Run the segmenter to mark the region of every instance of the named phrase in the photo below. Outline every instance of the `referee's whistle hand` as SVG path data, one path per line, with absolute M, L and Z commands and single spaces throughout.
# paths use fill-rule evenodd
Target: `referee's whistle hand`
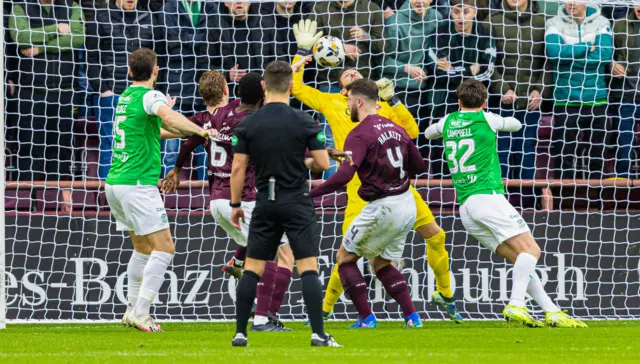
M 243 209 L 241 208 L 232 208 L 231 217 L 230 219 L 232 226 L 239 230 L 241 229 L 240 222 L 240 221 L 245 222 L 245 218 Z

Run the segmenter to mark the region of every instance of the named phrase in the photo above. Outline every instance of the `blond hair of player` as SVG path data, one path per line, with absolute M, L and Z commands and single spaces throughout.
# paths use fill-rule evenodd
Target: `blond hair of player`
M 338 81 L 342 92 L 336 94 L 322 92 L 303 83 L 303 66 L 311 61 L 310 50 L 322 35 L 322 32 L 317 32 L 317 22 L 306 19 L 292 26 L 298 46 L 298 52 L 293 61 L 294 74 L 292 95 L 301 102 L 324 115 L 334 135 L 335 147 L 342 150 L 347 136 L 356 125 L 350 118 L 346 88 L 353 81 L 364 77 L 355 69 L 344 69 Z M 427 260 L 436 277 L 436 291 L 433 296 L 434 301 L 444 308 L 450 318 L 460 324 L 463 319 L 457 311 L 450 284 L 449 256 L 445 246 L 445 233 L 436 222 L 435 218 L 425 202 L 415 188 L 411 187 L 411 191 L 415 199 L 417 208 L 417 217 L 414 228 L 426 241 Z M 391 120 L 403 128 L 414 139 L 418 136 L 419 131 L 417 123 L 413 116 L 394 94 L 394 83 L 386 78 L 376 81 L 382 101 L 377 102 L 378 115 Z M 362 210 L 367 203 L 356 194 L 361 183 L 357 175 L 347 185 L 347 205 L 344 216 L 343 235 L 353 220 Z M 326 290 L 323 304 L 324 318 L 329 318 L 335 304 L 344 290 L 342 286 L 336 265 L 333 270 Z

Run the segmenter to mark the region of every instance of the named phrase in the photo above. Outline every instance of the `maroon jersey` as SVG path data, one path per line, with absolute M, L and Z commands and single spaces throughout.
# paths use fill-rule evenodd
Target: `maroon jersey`
M 410 176 L 426 172 L 427 168 L 418 150 L 404 129 L 391 121 L 378 115 L 370 115 L 357 125 L 349 134 L 345 142 L 345 151 L 350 154 L 361 183 L 358 194 L 364 201 L 371 201 L 390 196 L 402 194 L 409 188 Z
M 232 147 L 232 136 L 237 125 L 238 125 L 250 111 L 234 112 L 240 104 L 239 100 L 235 100 L 226 105 L 215 110 L 213 114 L 207 111 L 198 113 L 189 119 L 205 129 L 216 129 L 219 133 L 218 137 L 205 139 L 197 135 L 190 136 L 182 147 L 176 165 L 184 164 L 183 150 L 188 154 L 198 145 L 202 144 L 208 155 L 208 173 L 210 177 L 211 200 L 222 199 L 231 199 L 230 181 L 233 158 Z M 241 201 L 255 201 L 255 171 L 253 165 L 250 161 L 247 167 L 244 187 Z

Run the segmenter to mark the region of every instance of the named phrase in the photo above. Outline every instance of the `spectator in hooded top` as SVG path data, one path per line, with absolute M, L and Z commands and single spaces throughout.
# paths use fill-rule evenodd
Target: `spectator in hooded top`
M 312 10 L 313 3 L 307 3 L 300 1 L 276 1 L 275 3 L 269 2 L 261 4 L 260 11 L 265 17 L 272 17 L 275 24 L 275 38 L 276 56 L 280 59 L 289 62 L 293 59 L 293 57 L 297 52 L 297 44 L 292 29 L 293 25 L 298 23 L 303 17 L 308 15 Z
M 458 99 L 456 95 L 456 88 L 466 79 L 472 78 L 479 80 L 488 85 L 493 73 L 496 56 L 495 43 L 490 39 L 489 31 L 476 21 L 477 9 L 474 0 L 451 0 L 451 20 L 443 23 L 431 38 L 430 48 L 426 50 L 425 60 L 428 76 L 435 78 L 433 101 L 435 106 L 431 112 L 432 121 L 436 121 L 447 114 L 458 110 Z M 422 148 L 421 152 L 432 161 L 431 165 L 432 173 L 437 176 L 446 171 L 446 164 L 442 158 L 443 153 L 442 142 L 438 140 L 431 140 L 429 148 Z
M 500 105 L 498 112 L 502 117 L 516 117 L 524 126 L 519 132 L 499 135 L 498 146 L 503 178 L 530 179 L 535 178 L 535 165 L 537 130 L 541 115 L 540 108 L 545 64 L 544 41 L 545 16 L 534 13 L 532 0 L 503 0 L 502 11 L 493 13 L 484 23 L 496 43 L 497 51 L 497 65 L 492 76 L 493 90 L 501 99 L 493 105 Z
M 343 40 L 347 57 L 343 67 L 352 67 L 357 69 L 365 78 L 369 77 L 375 79 L 373 58 L 380 57 L 387 53 L 389 49 L 384 40 L 384 29 L 383 12 L 377 4 L 367 1 L 347 0 L 343 1 L 327 1 L 317 2 L 314 8 L 314 16 L 310 17 L 318 23 L 318 31 L 323 31 L 324 35 L 330 35 Z M 337 75 L 340 70 L 335 70 L 331 74 L 331 80 L 327 71 L 318 72 L 317 82 L 321 83 L 319 89 L 324 92 L 339 92 Z M 325 83 L 330 82 L 334 85 L 330 89 Z
M 150 11 L 143 9 L 137 0 L 112 0 L 107 7 L 96 10 L 95 21 L 88 21 L 86 25 L 87 75 L 95 95 L 92 101 L 96 107 L 96 118 L 99 122 L 100 148 L 98 175 L 100 179 L 106 179 L 111 163 L 114 115 L 119 96 L 129 85 L 128 72 L 128 54 L 139 48 L 147 48 L 159 51 L 162 45 L 162 33 L 158 31 L 158 20 Z
M 439 118 L 458 109 L 458 100 L 456 94 L 457 87 L 464 79 L 471 78 L 479 80 L 488 85 L 494 71 L 496 56 L 495 42 L 491 39 L 489 31 L 476 20 L 477 10 L 474 0 L 451 0 L 451 20 L 443 23 L 436 32 L 434 36 L 426 55 L 425 62 L 432 65 L 429 72 L 436 77 L 436 92 L 444 93 L 444 99 L 442 103 L 436 105 L 432 113 L 432 117 Z M 435 96 L 440 100 L 441 96 Z
M 18 156 L 19 180 L 42 180 L 61 179 L 68 180 L 72 178 L 71 162 L 72 156 L 73 111 L 74 77 L 77 71 L 77 50 L 81 48 L 84 42 L 84 30 L 81 6 L 70 0 L 40 0 L 38 1 L 17 1 L 13 3 L 9 24 L 11 37 L 18 47 L 20 55 L 18 80 L 19 90 L 19 110 L 20 114 L 18 135 L 19 145 Z M 63 194 L 63 200 L 70 201 L 70 193 L 67 189 Z M 69 204 L 62 209 L 69 209 Z
M 219 5 L 219 14 L 215 15 L 213 25 L 209 28 L 209 39 L 215 43 L 211 45 L 210 54 L 213 59 L 212 69 L 222 68 L 229 83 L 231 96 L 235 95 L 235 87 L 238 81 L 249 72 L 255 71 L 262 73 L 268 63 L 276 58 L 275 21 L 273 16 L 263 16 L 254 8 L 258 5 L 239 1 L 237 2 L 225 2 Z
M 636 5 L 629 13 L 627 17 L 616 20 L 613 28 L 615 48 L 614 61 L 612 65 L 612 78 L 610 94 L 610 100 L 616 103 L 618 107 L 618 113 L 614 119 L 618 124 L 617 156 L 616 167 L 617 177 L 628 178 L 632 177 L 632 166 L 634 158 L 632 150 L 635 133 L 634 129 L 637 122 L 640 118 L 640 5 Z
M 198 82 L 202 74 L 210 69 L 208 30 L 212 27 L 217 8 L 216 3 L 194 0 L 167 0 L 162 11 L 158 13 L 164 38 L 163 47 L 158 53 L 160 60 L 162 71 L 158 87 L 172 97 L 176 97 L 175 108 L 187 117 L 205 109 L 198 91 Z M 162 175 L 166 174 L 175 164 L 180 143 L 178 139 L 163 141 L 163 168 Z M 200 168 L 199 172 L 200 178 L 204 178 L 205 168 Z M 204 158 L 204 153 L 198 153 L 201 163 Z
M 552 65 L 554 88 L 553 97 L 555 101 L 554 112 L 554 127 L 552 133 L 552 157 L 554 161 L 555 178 L 576 178 L 576 172 L 581 169 L 576 158 L 579 144 L 586 149 L 588 156 L 588 170 L 583 177 L 599 179 L 603 176 L 607 112 L 607 99 L 608 93 L 605 70 L 613 58 L 613 41 L 610 22 L 600 14 L 600 6 L 577 2 L 567 2 L 558 10 L 558 15 L 547 22 L 545 35 L 546 53 Z M 578 142 L 582 131 L 582 142 Z
M 394 80 L 396 87 L 396 94 L 403 102 L 419 123 L 428 118 L 429 99 L 425 97 L 430 90 L 428 79 L 424 64 L 432 61 L 425 58 L 424 49 L 429 47 L 428 41 L 431 35 L 434 34 L 442 18 L 441 14 L 431 7 L 431 0 L 408 0 L 401 8 L 385 21 L 387 35 L 386 39 L 389 43 L 389 53 L 383 57 L 382 76 Z M 422 130 L 427 129 L 425 124 Z

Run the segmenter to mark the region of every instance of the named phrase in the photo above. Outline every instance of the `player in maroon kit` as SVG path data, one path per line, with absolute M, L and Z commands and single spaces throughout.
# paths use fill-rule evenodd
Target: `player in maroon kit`
M 376 103 L 378 96 L 378 89 L 375 82 L 362 78 L 348 85 L 348 104 L 352 122 L 360 122 L 348 135 L 345 144 L 345 152 L 351 156 L 351 163 L 344 163 L 336 173 L 321 185 L 311 190 L 312 198 L 333 192 L 347 184 L 357 172 L 362 184 L 357 194 L 368 203 L 350 225 L 337 254 L 340 277 L 344 286 L 359 314 L 359 318 L 352 328 L 375 328 L 377 323 L 368 302 L 366 284 L 356 262 L 361 256 L 370 259 L 372 268 L 388 293 L 397 301 L 403 311 L 406 327 L 421 327 L 422 323 L 413 303 L 405 280 L 401 272 L 391 265 L 391 261 L 402 259 L 406 239 L 416 219 L 415 199 L 409 189 L 410 177 L 426 172 L 427 168 L 417 148 L 403 128 L 377 114 Z
M 220 101 L 220 95 L 228 95 L 228 87 L 224 78 L 212 76 L 218 72 L 210 71 L 202 76 L 199 89 L 208 110 L 194 115 L 190 120 L 206 129 L 215 129 L 219 133 L 216 137 L 206 140 L 200 137 L 190 137 L 182 145 L 174 168 L 163 180 L 163 192 L 175 190 L 179 182 L 180 170 L 187 158 L 197 146 L 203 145 L 207 151 L 211 193 L 210 202 L 211 213 L 216 221 L 239 246 L 233 261 L 228 263 L 227 268 L 241 272 L 240 261 L 244 260 L 251 215 L 255 202 L 255 172 L 251 163 L 247 169 L 242 198 L 242 206 L 246 214 L 246 219 L 239 230 L 233 227 L 230 222 L 231 210 L 230 203 L 230 177 L 233 158 L 232 149 L 233 133 L 236 127 L 249 113 L 258 109 L 262 104 L 264 97 L 260 74 L 250 73 L 244 76 L 239 82 L 238 92 L 240 99 L 229 102 L 226 105 L 214 108 Z M 278 311 L 290 282 L 293 265 L 293 255 L 285 237 L 283 237 L 283 244 L 279 249 L 278 264 L 269 261 L 258 285 L 256 310 L 251 331 L 288 331 L 276 317 Z

